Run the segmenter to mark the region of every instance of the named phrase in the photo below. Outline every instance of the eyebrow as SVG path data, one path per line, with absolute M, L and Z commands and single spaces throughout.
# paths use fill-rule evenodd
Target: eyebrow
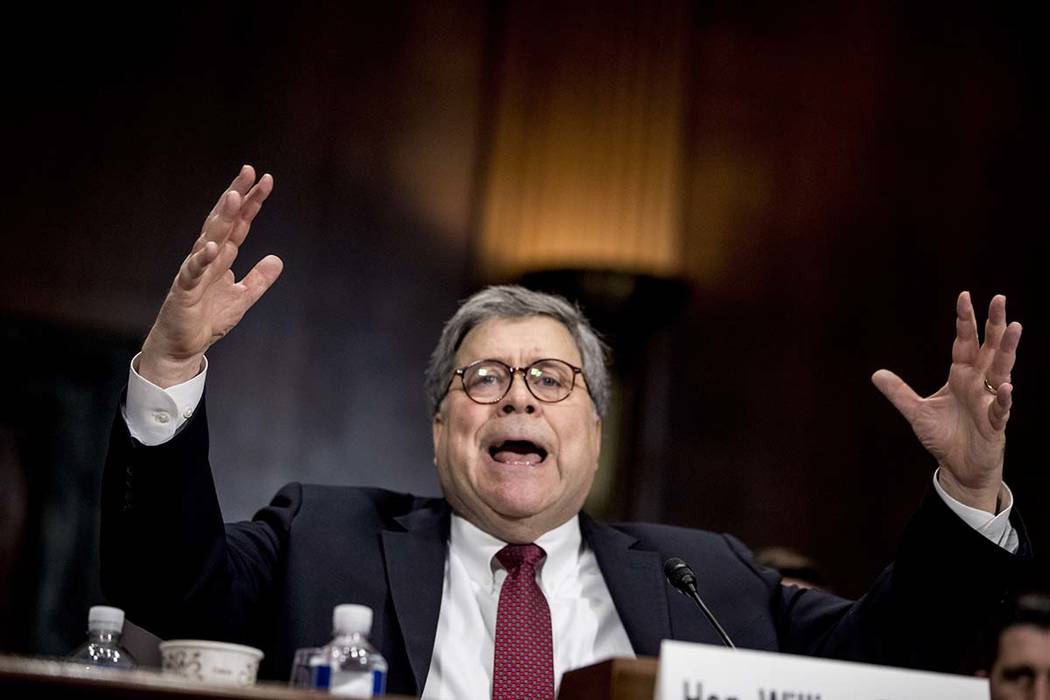
M 1007 680 L 1016 680 L 1022 677 L 1033 677 L 1037 675 L 1037 670 L 1030 662 L 1020 662 L 1018 663 L 1005 666 L 1000 670 L 1000 674 Z
M 580 365 L 576 361 L 553 355 L 543 354 L 527 355 L 523 365 L 516 365 L 515 363 L 508 361 L 507 356 L 491 356 L 480 357 L 466 362 L 463 366 L 485 361 L 497 361 L 513 368 L 524 368 L 541 361 L 548 360 L 558 360 L 575 367 Z

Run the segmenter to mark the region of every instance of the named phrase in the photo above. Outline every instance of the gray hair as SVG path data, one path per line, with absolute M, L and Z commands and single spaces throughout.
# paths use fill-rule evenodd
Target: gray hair
M 496 319 L 516 319 L 534 316 L 548 316 L 563 324 L 570 333 L 580 353 L 586 386 L 598 415 L 604 418 L 608 409 L 610 382 L 607 364 L 608 348 L 579 308 L 560 296 L 533 291 L 517 285 L 489 286 L 463 301 L 456 312 L 445 324 L 438 342 L 431 356 L 425 375 L 425 389 L 433 415 L 438 412 L 439 406 L 447 391 L 454 369 L 455 355 L 469 330 L 486 321 Z

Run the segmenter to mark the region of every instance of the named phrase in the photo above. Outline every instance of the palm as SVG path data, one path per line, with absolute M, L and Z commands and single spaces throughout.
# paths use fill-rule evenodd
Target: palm
M 983 345 L 979 344 L 975 319 L 969 294 L 963 291 L 957 302 L 957 330 L 948 382 L 934 394 L 921 399 L 901 378 L 886 370 L 876 372 L 872 380 L 909 422 L 922 445 L 932 454 L 947 473 L 943 475 L 949 484 L 960 487 L 956 497 L 979 494 L 986 502 L 990 494 L 997 493 L 1001 482 L 1005 431 L 1011 405 L 1012 391 L 1010 377 L 1021 332 L 1020 323 L 1006 324 L 1005 298 L 999 295 L 991 301 Z M 995 391 L 986 388 L 986 380 Z
M 953 364 L 948 383 L 935 393 L 922 401 L 912 423 L 913 430 L 923 446 L 942 464 L 958 465 L 963 473 L 973 476 L 979 469 L 978 465 L 998 459 L 1005 441 L 1004 433 L 993 429 L 987 417 L 987 403 L 996 400 L 985 389 L 986 399 L 982 396 L 978 402 L 968 402 L 961 399 L 968 387 L 974 385 L 976 372 L 973 368 Z M 975 381 L 983 386 L 983 380 L 979 375 Z

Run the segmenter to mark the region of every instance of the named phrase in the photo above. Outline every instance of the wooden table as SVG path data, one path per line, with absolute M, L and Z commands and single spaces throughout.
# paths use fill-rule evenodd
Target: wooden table
M 53 696 L 75 700 L 108 698 L 185 699 L 198 698 L 214 700 L 223 699 L 249 700 L 267 698 L 279 700 L 317 700 L 327 694 L 319 691 L 294 689 L 280 683 L 263 682 L 243 687 L 196 683 L 152 670 L 119 671 L 106 669 L 93 670 L 67 660 L 47 659 L 0 655 L 0 697 L 10 698 Z M 562 681 L 559 700 L 645 700 L 652 699 L 657 663 L 653 658 L 615 659 L 567 673 Z M 388 696 L 390 700 L 411 700 L 406 696 Z
M 107 669 L 93 670 L 69 661 L 0 655 L 0 697 L 12 698 L 50 696 L 74 699 L 101 698 L 170 698 L 239 699 L 248 700 L 266 698 L 281 700 L 316 700 L 325 693 L 291 688 L 285 684 L 264 682 L 242 687 L 195 683 L 176 677 L 149 670 L 116 671 Z M 408 699 L 403 696 L 384 696 L 390 698 Z

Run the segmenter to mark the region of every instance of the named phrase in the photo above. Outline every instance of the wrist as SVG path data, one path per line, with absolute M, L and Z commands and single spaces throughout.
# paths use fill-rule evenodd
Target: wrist
M 945 493 L 964 505 L 990 513 L 994 515 L 1000 513 L 1003 497 L 1003 484 L 1001 479 L 988 479 L 986 483 L 980 484 L 964 484 L 950 471 L 941 464 L 937 474 L 938 482 Z
M 144 346 L 136 361 L 134 369 L 142 378 L 159 387 L 165 389 L 191 380 L 202 370 L 203 355 L 195 355 L 184 359 L 174 358 L 155 352 Z

